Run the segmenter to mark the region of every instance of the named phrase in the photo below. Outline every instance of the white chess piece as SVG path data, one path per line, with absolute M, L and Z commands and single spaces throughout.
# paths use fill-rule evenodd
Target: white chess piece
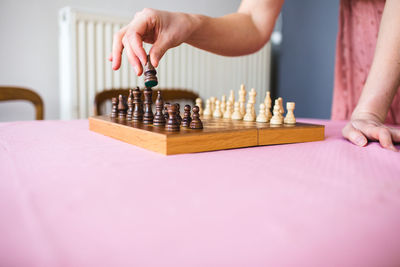
M 253 113 L 254 107 L 255 106 L 251 103 L 247 103 L 246 108 L 246 113 L 243 119 L 245 121 L 255 121 L 256 118 Z
M 282 97 L 279 97 L 278 99 L 279 103 L 279 107 L 280 113 L 282 116 L 283 118 L 284 111 L 285 113 L 283 105 L 283 101 Z
M 224 113 L 226 109 L 226 95 L 223 95 L 221 99 L 221 112 Z
M 232 101 L 230 102 L 235 103 L 235 95 L 233 90 L 230 90 L 230 95 L 228 101 Z
M 265 123 L 269 122 L 268 121 L 267 116 L 266 118 L 265 108 L 265 104 L 263 103 L 261 103 L 259 107 L 259 114 L 256 119 L 256 122 Z
M 279 100 L 277 99 L 275 102 L 273 110 L 273 116 L 270 121 L 270 124 L 279 125 L 283 124 L 283 118 L 280 112 Z
M 221 107 L 220 102 L 219 100 L 216 100 L 215 105 L 215 109 L 213 113 L 213 117 L 216 118 L 222 118 L 222 114 L 223 115 L 221 111 Z
M 195 105 L 199 107 L 199 115 L 203 115 L 202 99 L 200 98 L 196 98 L 195 103 Z
M 211 113 L 212 115 L 215 109 L 215 107 L 216 97 L 210 97 L 210 103 Z
M 231 117 L 232 120 L 242 120 L 243 118 L 242 114 L 240 112 L 239 102 L 235 102 L 234 106 L 234 110 Z
M 247 92 L 246 92 L 244 84 L 241 84 L 241 85 L 240 89 L 238 93 L 239 97 L 239 102 L 240 112 L 243 114 L 241 115 L 245 115 L 246 111 L 245 104 L 246 100 L 246 96 Z
M 256 97 L 257 93 L 255 89 L 253 88 L 252 88 L 249 93 L 249 100 L 248 102 L 255 104 L 256 102 Z
M 268 91 L 267 90 L 266 95 L 264 102 L 265 108 L 266 110 L 265 114 L 266 112 L 267 121 L 270 121 L 271 117 L 272 119 L 271 109 L 272 105 L 272 101 L 270 96 L 270 92 Z
M 295 124 L 296 122 L 295 115 L 294 117 L 295 102 L 287 102 L 286 104 L 287 112 L 286 116 L 284 120 L 284 123 L 287 124 Z
M 212 100 L 208 99 L 207 98 L 205 108 L 203 112 L 203 115 L 206 119 L 206 117 L 210 117 L 212 116 L 211 105 L 211 101 Z
M 223 118 L 228 119 L 230 119 L 232 115 L 233 110 L 232 112 L 233 105 L 232 102 L 228 101 L 227 103 L 226 110 L 224 113 Z

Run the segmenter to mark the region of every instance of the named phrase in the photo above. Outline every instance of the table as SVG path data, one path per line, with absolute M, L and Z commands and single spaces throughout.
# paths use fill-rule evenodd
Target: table
M 321 142 L 259 147 L 184 155 L 164 156 L 89 131 L 87 120 L 73 121 L 36 121 L 0 123 L 0 266 L 324 266 L 400 266 L 400 153 L 382 149 L 377 142 L 363 148 L 355 147 L 341 137 L 341 130 L 345 122 L 305 120 L 326 125 L 326 140 Z

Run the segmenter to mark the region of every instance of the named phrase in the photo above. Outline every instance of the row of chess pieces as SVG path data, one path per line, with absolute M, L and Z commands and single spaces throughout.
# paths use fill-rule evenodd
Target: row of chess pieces
M 128 99 L 121 94 L 117 99 L 116 97 L 112 98 L 112 102 L 111 119 L 117 119 L 120 121 L 141 122 L 148 125 L 153 124 L 154 126 L 163 127 L 168 131 L 180 131 L 180 126 L 192 129 L 202 129 L 203 125 L 199 115 L 200 109 L 198 106 L 194 106 L 193 109 L 189 105 L 185 105 L 183 119 L 180 114 L 180 106 L 177 102 L 176 104 L 164 103 L 161 91 L 157 91 L 157 98 L 155 104 L 155 114 L 153 114 L 152 107 L 152 94 L 153 92 L 151 88 L 143 89 L 144 101 L 142 101 L 142 90 L 141 92 L 138 86 L 136 89 L 130 89 Z M 192 109 L 193 114 L 190 113 Z
M 230 91 L 229 99 L 227 100 L 224 94 L 220 100 L 214 97 L 207 99 L 204 110 L 202 108 L 202 101 L 200 98 L 196 99 L 196 105 L 200 107 L 200 114 L 205 118 L 220 118 L 236 120 L 253 121 L 261 123 L 268 123 L 276 125 L 287 124 L 295 124 L 296 120 L 294 115 L 295 103 L 293 102 L 287 102 L 286 106 L 287 110 L 286 118 L 284 114 L 283 100 L 280 96 L 274 103 L 273 112 L 271 113 L 272 102 L 269 90 L 266 94 L 264 102 L 259 105 L 259 112 L 257 116 L 255 110 L 256 97 L 257 93 L 253 87 L 249 93 L 249 98 L 246 105 L 246 96 L 247 92 L 244 85 L 242 84 L 238 92 L 239 99 L 235 102 L 235 94 L 233 90 Z

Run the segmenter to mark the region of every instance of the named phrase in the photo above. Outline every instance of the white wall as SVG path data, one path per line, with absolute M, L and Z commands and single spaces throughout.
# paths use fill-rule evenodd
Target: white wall
M 139 11 L 145 7 L 174 11 L 178 11 L 205 14 L 211 16 L 218 16 L 233 12 L 237 9 L 241 0 L 170 0 L 166 1 L 158 0 L 149 0 L 145 1 L 133 0 L 30 0 L 0 0 L 0 31 L 1 35 L 0 50 L 0 85 L 10 85 L 30 87 L 40 94 L 45 104 L 45 119 L 59 119 L 58 58 L 58 10 L 65 6 L 69 6 L 97 11 L 104 13 L 129 17 L 133 16 L 135 12 Z M 32 106 L 24 102 L 14 102 L 6 103 L 2 102 L 0 106 L 0 121 L 27 120 L 34 119 L 34 110 Z

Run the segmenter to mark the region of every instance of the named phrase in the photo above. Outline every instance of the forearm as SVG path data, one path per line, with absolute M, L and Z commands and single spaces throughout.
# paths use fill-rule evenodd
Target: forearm
M 195 25 L 193 32 L 186 41 L 189 44 L 202 49 L 215 53 L 227 56 L 237 56 L 252 53 L 262 48 L 269 39 L 274 27 L 275 22 L 284 0 L 251 0 L 249 1 L 243 1 L 237 13 L 230 14 L 222 17 L 216 18 L 199 15 L 191 15 Z
M 391 104 L 400 84 L 400 5 L 400 1 L 396 0 L 387 0 L 383 14 L 373 61 L 368 77 L 357 106 L 353 114 L 368 113 L 372 113 L 383 122 L 386 117 Z

